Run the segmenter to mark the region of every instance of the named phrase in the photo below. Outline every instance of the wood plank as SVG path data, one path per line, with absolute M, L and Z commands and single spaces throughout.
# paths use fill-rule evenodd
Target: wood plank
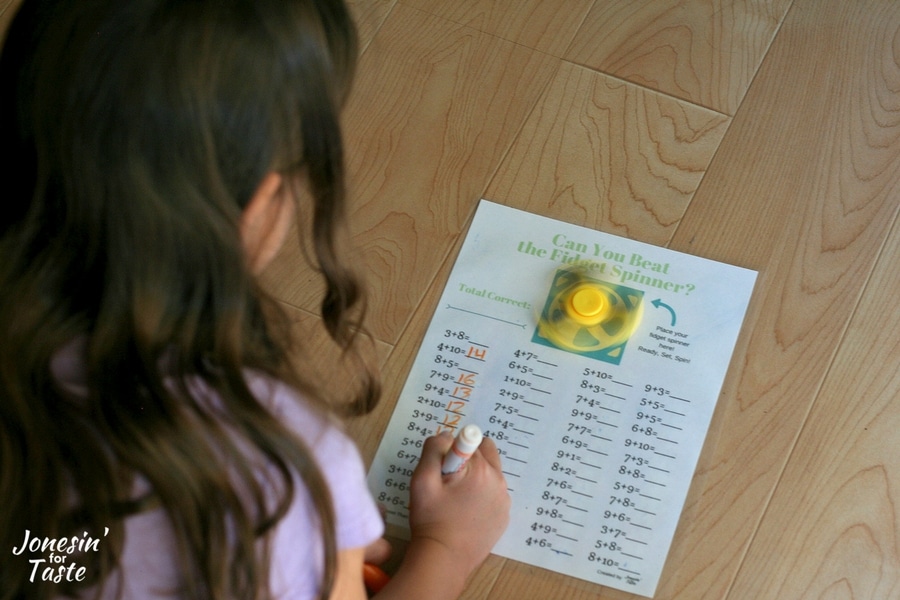
M 730 115 L 734 115 L 792 0 L 681 0 L 665 2 L 621 2 L 614 0 L 597 0 L 564 56 L 569 60 Z
M 554 218 L 654 244 L 665 245 L 670 240 L 731 120 L 719 114 L 564 62 L 525 125 L 487 191 L 487 198 Z
M 814 598 L 851 597 L 857 600 L 876 600 L 900 597 L 900 507 L 896 495 L 900 480 L 900 406 L 897 402 L 900 378 L 900 311 L 896 307 L 900 281 L 900 221 L 894 227 L 812 411 L 741 570 L 728 598 Z
M 559 57 L 565 51 L 585 17 L 593 0 L 458 0 L 452 3 L 441 0 L 402 0 L 405 4 L 501 38 Z
M 364 55 L 345 120 L 353 211 L 354 244 L 361 249 L 371 287 L 369 327 L 378 339 L 394 344 L 458 235 L 501 160 L 558 64 L 549 56 L 399 4 L 394 8 Z M 314 309 L 320 291 L 306 284 L 305 267 L 298 251 L 288 249 L 277 261 L 267 279 L 279 298 L 295 306 Z
M 397 0 L 346 0 L 346 4 L 350 10 L 356 24 L 360 41 L 360 52 L 364 52 L 387 17 Z
M 838 0 L 797 0 L 681 223 L 670 247 L 761 271 L 745 327 L 707 441 L 659 591 L 659 597 L 692 599 L 725 597 L 805 421 L 883 243 L 900 198 L 900 74 L 897 67 L 896 32 L 900 23 L 900 5 L 888 0 L 873 0 L 848 4 Z M 759 552 L 778 552 L 778 548 L 760 547 Z
M 565 576 L 558 573 L 537 567 L 509 560 L 504 566 L 500 576 L 490 594 L 484 599 L 538 599 L 592 600 L 609 597 L 602 594 L 606 592 L 616 592 L 592 583 Z M 625 598 L 635 598 L 630 593 Z

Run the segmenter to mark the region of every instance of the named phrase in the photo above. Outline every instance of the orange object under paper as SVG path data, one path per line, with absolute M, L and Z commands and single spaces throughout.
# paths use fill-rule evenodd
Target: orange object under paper
M 369 563 L 364 563 L 363 568 L 363 575 L 365 587 L 370 594 L 376 594 L 384 588 L 391 579 L 381 568 Z

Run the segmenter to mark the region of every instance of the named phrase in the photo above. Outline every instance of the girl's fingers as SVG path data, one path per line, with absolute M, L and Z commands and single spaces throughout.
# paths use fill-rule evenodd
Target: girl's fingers
M 493 440 L 486 436 L 479 447 L 479 451 L 484 459 L 496 470 L 501 470 L 501 461 L 499 452 Z
M 415 470 L 414 477 L 431 479 L 434 478 L 440 479 L 441 475 L 441 463 L 445 455 L 452 445 L 453 441 L 452 435 L 447 431 L 436 436 L 432 436 L 426 439 L 423 445 L 419 463 Z

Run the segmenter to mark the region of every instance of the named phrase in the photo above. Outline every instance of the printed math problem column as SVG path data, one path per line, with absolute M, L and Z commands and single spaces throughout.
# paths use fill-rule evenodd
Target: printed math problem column
M 420 361 L 428 362 L 430 367 L 417 391 L 415 402 L 417 406 L 411 412 L 394 461 L 388 466 L 382 489 L 376 497 L 390 515 L 405 521 L 408 517 L 408 494 L 409 480 L 417 463 L 426 437 L 448 431 L 455 435 L 467 422 L 469 407 L 477 386 L 482 365 L 486 363 L 490 347 L 471 338 L 466 331 L 445 329 L 437 342 L 432 345 L 433 354 L 429 355 L 425 346 L 420 349 Z
M 635 594 L 653 596 L 666 560 L 756 276 L 751 271 L 614 236 L 482 201 L 419 349 L 371 467 L 368 482 L 377 500 L 384 506 L 391 534 L 408 535 L 409 482 L 427 436 L 473 423 L 496 442 L 512 500 L 511 523 L 493 551 L 501 556 Z
M 552 396 L 550 388 L 554 379 L 557 365 L 541 359 L 534 351 L 518 348 L 504 354 L 496 354 L 500 358 L 491 366 L 491 372 L 500 375 L 493 387 L 486 387 L 486 393 L 490 393 L 490 399 L 479 404 L 474 411 L 478 420 L 486 422 L 484 434 L 496 442 L 502 461 L 503 470 L 511 495 L 521 489 L 521 484 L 531 479 L 532 448 L 540 449 L 540 429 L 546 420 L 545 412 Z

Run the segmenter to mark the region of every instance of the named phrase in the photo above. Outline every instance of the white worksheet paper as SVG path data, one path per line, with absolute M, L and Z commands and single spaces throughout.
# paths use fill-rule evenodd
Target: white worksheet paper
M 368 482 L 377 500 L 386 507 L 391 530 L 402 533 L 407 527 L 409 478 L 418 461 L 423 440 L 438 431 L 475 423 L 498 444 L 512 501 L 511 524 L 493 551 L 501 556 L 651 598 L 655 592 L 754 285 L 756 272 L 543 217 L 482 200 L 476 213 L 369 472 Z M 537 335 L 538 319 L 559 277 L 572 269 L 640 299 L 643 312 L 635 332 L 612 352 L 577 353 L 561 349 Z

